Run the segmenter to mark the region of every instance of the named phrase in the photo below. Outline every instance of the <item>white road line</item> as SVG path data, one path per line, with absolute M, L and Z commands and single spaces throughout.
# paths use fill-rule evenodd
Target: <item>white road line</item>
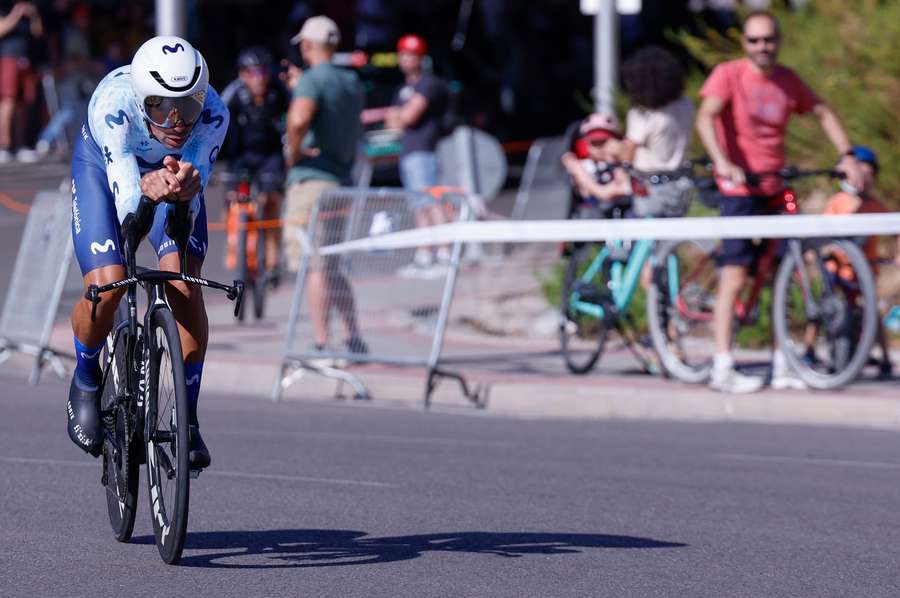
M 390 488 L 397 487 L 396 485 L 382 482 L 333 478 L 326 478 L 307 476 L 298 476 L 274 474 L 251 473 L 241 472 L 217 471 L 204 471 L 202 475 L 254 479 L 285 481 L 294 481 L 346 485 L 352 485 L 372 487 L 381 487 Z
M 329 484 L 393 488 L 398 485 L 383 482 L 334 478 L 328 478 L 309 476 L 302 476 L 226 471 L 206 471 L 201 475 L 237 478 L 320 483 Z M 28 464 L 51 465 L 87 467 L 100 467 L 99 461 L 83 461 L 13 457 L 0 457 L 0 462 L 16 464 Z
M 67 460 L 45 459 L 26 458 L 16 457 L 0 457 L 0 462 L 4 462 L 18 464 L 31 464 L 54 465 L 89 467 L 95 467 L 100 468 L 99 461 L 81 461 Z
M 319 433 L 313 433 L 305 436 L 314 438 L 329 439 L 351 439 L 388 442 L 394 442 L 404 444 L 430 444 L 448 446 L 460 446 L 475 447 L 510 448 L 519 446 L 519 442 L 509 441 L 492 441 L 444 438 L 414 437 L 393 436 L 385 435 L 362 435 Z
M 798 457 L 737 454 L 724 453 L 717 455 L 721 458 L 739 460 L 794 464 L 800 464 L 834 466 L 855 467 L 875 469 L 900 469 L 900 463 L 895 463 L 871 461 L 862 461 L 820 458 L 816 458 L 812 457 L 808 458 Z

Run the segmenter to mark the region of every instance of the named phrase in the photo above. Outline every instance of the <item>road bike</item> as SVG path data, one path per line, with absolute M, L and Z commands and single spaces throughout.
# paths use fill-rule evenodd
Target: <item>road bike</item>
M 101 294 L 125 287 L 125 303 L 120 303 L 113 328 L 109 334 L 101 355 L 101 413 L 103 428 L 101 483 L 105 486 L 109 519 L 116 539 L 127 543 L 133 531 L 139 486 L 139 465 L 146 464 L 149 503 L 156 544 L 164 562 L 175 565 L 180 559 L 185 539 L 189 505 L 189 480 L 200 472 L 190 469 L 188 457 L 190 442 L 187 396 L 181 344 L 176 321 L 165 297 L 165 282 L 180 281 L 224 291 L 229 299 L 235 302 L 235 313 L 240 309 L 244 289 L 241 280 L 230 286 L 186 274 L 186 249 L 192 226 L 186 202 L 173 204 L 166 222 L 166 232 L 175 242 L 179 252 L 181 272 L 171 272 L 141 268 L 136 265 L 135 253 L 138 244 L 151 228 L 156 204 L 142 196 L 137 211 L 126 216 L 122 226 L 126 278 L 102 286 L 90 285 L 84 297 L 93 304 L 91 316 L 94 321 Z M 146 290 L 147 305 L 142 321 L 138 317 L 137 286 Z
M 733 330 L 756 323 L 761 317 L 760 305 L 764 288 L 773 280 L 771 322 L 776 342 L 794 371 L 808 386 L 818 389 L 838 388 L 854 380 L 866 362 L 876 334 L 877 318 L 877 299 L 872 271 L 860 247 L 852 239 L 786 239 L 760 241 L 748 293 L 735 304 Z M 717 243 L 713 241 L 671 241 L 660 245 L 652 284 L 648 292 L 647 315 L 651 338 L 665 370 L 676 379 L 691 383 L 705 382 L 710 376 L 714 351 L 712 324 L 718 278 L 716 259 Z M 763 177 L 777 177 L 786 182 L 806 177 L 824 176 L 841 179 L 842 173 L 832 170 L 805 170 L 789 167 L 774 173 L 748 173 L 748 181 L 756 185 Z M 770 199 L 769 213 L 789 215 L 798 213 L 796 194 L 790 187 Z
M 250 172 L 244 171 L 234 175 L 224 175 L 224 181 L 234 181 L 234 188 L 227 196 L 226 229 L 226 267 L 231 270 L 235 270 L 237 278 L 244 281 L 253 298 L 253 311 L 255 319 L 263 319 L 265 310 L 266 294 L 269 287 L 277 285 L 278 280 L 277 273 L 266 270 L 266 230 L 280 228 L 280 221 L 266 221 L 261 219 L 261 207 L 257 199 L 258 191 Z M 243 305 L 237 319 L 242 322 L 245 317 Z M 259 177 L 273 176 L 266 173 L 259 173 Z

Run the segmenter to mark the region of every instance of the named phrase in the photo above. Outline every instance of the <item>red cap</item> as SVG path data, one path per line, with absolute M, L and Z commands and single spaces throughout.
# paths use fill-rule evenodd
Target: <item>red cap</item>
M 585 119 L 580 126 L 580 131 L 582 138 L 589 139 L 598 139 L 621 138 L 621 131 L 618 123 L 618 119 L 614 115 L 605 113 L 594 113 Z
M 412 53 L 423 57 L 427 52 L 427 47 L 425 41 L 419 36 L 413 34 L 409 34 L 400 38 L 397 43 L 397 53 Z

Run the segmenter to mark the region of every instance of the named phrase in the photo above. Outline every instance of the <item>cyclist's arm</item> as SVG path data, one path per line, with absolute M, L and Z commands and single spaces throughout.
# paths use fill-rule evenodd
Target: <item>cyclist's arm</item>
M 208 92 L 207 101 L 204 107 L 204 112 L 209 111 L 209 116 L 200 120 L 202 128 L 196 132 L 197 142 L 192 151 L 186 152 L 182 157 L 181 163 L 190 162 L 200 175 L 200 190 L 191 202 L 191 213 L 196 214 L 199 210 L 199 199 L 208 185 L 213 167 L 218 158 L 229 127 L 230 117 L 229 111 L 214 92 Z
M 141 186 L 141 175 L 135 156 L 128 146 L 127 141 L 130 122 L 124 111 L 118 111 L 119 119 L 109 119 L 107 111 L 116 112 L 116 104 L 112 103 L 102 107 L 98 106 L 90 115 L 90 129 L 96 142 L 102 153 L 106 169 L 108 185 L 114 198 L 118 218 L 121 223 L 127 214 L 136 210 L 142 193 Z

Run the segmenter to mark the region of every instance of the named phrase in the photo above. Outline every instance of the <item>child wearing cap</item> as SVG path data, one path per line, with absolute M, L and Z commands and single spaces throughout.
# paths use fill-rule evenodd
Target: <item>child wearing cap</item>
M 571 178 L 577 194 L 583 199 L 585 204 L 602 207 L 604 203 L 609 204 L 615 199 L 630 196 L 632 192 L 630 176 L 618 163 L 623 160 L 626 149 L 615 115 L 596 113 L 586 118 L 579 127 L 579 136 L 574 142 L 572 150 L 565 153 L 560 160 Z

